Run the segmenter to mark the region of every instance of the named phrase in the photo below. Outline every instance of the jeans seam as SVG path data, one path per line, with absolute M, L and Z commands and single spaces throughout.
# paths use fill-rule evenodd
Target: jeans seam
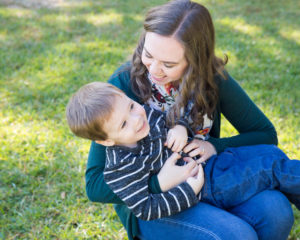
M 178 224 L 178 225 L 180 224 L 184 226 L 188 227 L 192 229 L 196 229 L 201 231 L 209 235 L 215 239 L 216 240 L 221 240 L 221 238 L 220 238 L 212 232 L 207 230 L 208 229 L 203 228 L 193 224 L 185 223 L 187 222 L 178 221 L 178 220 L 176 221 L 169 218 L 165 218 L 163 219 L 159 219 L 159 221 L 170 222 L 168 223 Z

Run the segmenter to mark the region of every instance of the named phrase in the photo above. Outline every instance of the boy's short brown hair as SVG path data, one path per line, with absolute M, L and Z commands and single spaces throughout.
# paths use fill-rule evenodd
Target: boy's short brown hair
M 115 99 L 115 97 L 124 94 L 121 90 L 114 86 L 110 84 L 101 82 L 92 82 L 81 87 L 70 99 L 68 104 L 66 108 L 66 115 L 69 127 L 74 134 L 80 137 L 85 138 L 92 140 L 107 140 L 107 133 L 103 129 L 104 122 L 109 119 L 110 115 L 113 110 L 113 106 Z

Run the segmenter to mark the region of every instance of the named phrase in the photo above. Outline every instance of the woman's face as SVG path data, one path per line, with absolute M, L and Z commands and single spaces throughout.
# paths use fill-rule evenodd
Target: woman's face
M 184 55 L 184 49 L 181 43 L 178 42 L 175 38 L 171 37 L 167 37 L 151 32 L 147 32 L 145 37 L 145 41 L 143 50 L 142 55 L 142 61 L 148 70 L 150 74 L 151 79 L 155 84 L 162 85 L 179 80 L 183 75 L 185 71 L 188 64 L 186 59 Z

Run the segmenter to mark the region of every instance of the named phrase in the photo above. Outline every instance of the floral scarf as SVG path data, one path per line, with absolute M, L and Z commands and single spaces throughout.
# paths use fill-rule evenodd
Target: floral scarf
M 176 97 L 180 94 L 179 93 L 178 88 L 176 88 L 171 84 L 173 83 L 169 83 L 163 86 L 155 84 L 151 80 L 150 74 L 148 74 L 148 78 L 151 83 L 151 87 L 152 93 L 151 98 L 147 101 L 149 105 L 155 109 L 165 112 L 169 110 L 173 105 L 175 102 Z M 196 130 L 194 134 L 194 138 L 197 138 L 203 140 L 207 140 L 209 137 L 209 133 L 212 126 L 213 122 L 212 120 L 208 118 L 207 114 L 205 114 L 204 117 L 203 126 L 199 126 Z M 186 118 L 189 124 L 193 122 L 190 116 L 190 112 L 193 106 L 193 102 L 189 101 L 188 105 L 183 109 L 181 111 L 181 117 Z

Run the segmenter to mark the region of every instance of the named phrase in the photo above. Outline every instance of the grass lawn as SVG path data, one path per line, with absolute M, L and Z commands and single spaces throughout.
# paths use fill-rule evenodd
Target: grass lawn
M 89 202 L 85 193 L 84 175 L 86 161 L 90 142 L 74 137 L 67 128 L 64 111 L 70 95 L 82 85 L 94 81 L 106 81 L 116 68 L 129 58 L 136 44 L 141 30 L 144 13 L 148 8 L 166 1 L 161 0 L 143 1 L 125 0 L 43 0 L 0 0 L 0 172 L 0 239 L 128 239 L 111 205 L 105 205 Z M 220 56 L 225 52 L 229 57 L 228 71 L 243 87 L 276 126 L 281 148 L 292 158 L 300 159 L 299 113 L 300 79 L 300 2 L 296 0 L 275 1 L 235 0 L 202 0 L 211 12 L 215 23 L 217 42 L 217 51 Z M 294 209 L 295 223 L 289 239 L 300 239 L 300 213 Z M 234 129 L 226 122 L 221 136 L 235 135 Z

